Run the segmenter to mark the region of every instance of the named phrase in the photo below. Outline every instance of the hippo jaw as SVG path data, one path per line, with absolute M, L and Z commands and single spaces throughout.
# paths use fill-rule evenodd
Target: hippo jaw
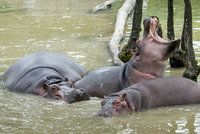
M 137 41 L 138 47 L 137 51 L 133 57 L 131 58 L 130 62 L 132 62 L 133 67 L 137 70 L 143 74 L 144 78 L 159 77 L 163 76 L 164 71 L 166 66 L 166 62 L 171 55 L 174 50 L 179 47 L 180 41 L 180 39 L 171 41 L 165 40 L 158 35 L 157 31 L 159 27 L 159 21 L 157 17 L 153 16 L 148 18 L 143 21 L 144 27 L 144 37 L 140 40 Z M 135 77 L 136 79 L 136 75 L 131 77 Z
M 144 35 L 143 33 L 144 38 L 150 38 L 150 37 L 152 38 L 157 42 L 161 44 L 167 44 L 172 42 L 167 40 L 166 40 L 160 37 L 163 35 L 157 35 L 160 33 L 158 32 L 161 28 L 159 21 L 159 18 L 156 16 L 152 16 L 150 17 L 146 17 L 148 18 L 144 19 L 143 23 L 144 27 Z
M 145 18 L 143 22 L 144 28 L 144 37 L 145 37 L 150 33 L 154 35 L 155 33 L 156 35 L 157 29 L 158 29 L 160 24 L 159 23 L 159 18 L 155 16 L 153 16 Z
M 159 18 L 156 16 L 152 16 L 150 17 L 146 17 L 148 18 L 144 19 L 143 23 L 144 27 L 144 35 L 143 33 L 144 38 L 150 38 L 150 37 L 154 39 L 156 42 L 161 43 L 168 43 L 168 40 L 166 40 L 160 37 L 161 36 L 163 35 L 158 36 L 160 35 L 158 35 L 160 28 L 161 30 L 161 26 L 159 22 Z
M 144 36 L 142 40 L 138 40 L 137 43 L 140 47 L 143 46 L 150 46 L 146 48 L 149 49 L 150 52 L 154 53 L 154 51 L 159 51 L 160 53 L 161 54 L 157 53 L 158 56 L 156 57 L 156 55 L 147 55 L 150 57 L 154 57 L 157 59 L 161 61 L 166 61 L 170 56 L 175 49 L 179 47 L 180 41 L 180 39 L 174 40 L 166 40 L 160 37 L 161 35 L 159 36 L 157 31 L 161 28 L 160 27 L 159 18 L 155 16 L 152 16 L 147 18 L 143 20 L 144 30 Z M 137 52 L 136 55 L 137 57 L 139 54 L 139 52 Z M 147 53 L 150 54 L 152 53 Z
M 122 95 L 118 95 L 114 94 L 109 96 L 105 98 L 101 102 L 101 109 L 97 114 L 97 116 L 109 118 L 108 117 L 116 116 L 127 113 L 133 111 L 135 111 L 135 109 L 130 107 L 128 103 L 126 94 L 125 93 Z
M 66 85 L 59 86 L 58 84 L 54 84 L 50 85 L 44 84 L 42 88 L 44 90 L 42 95 L 41 93 L 41 97 L 42 96 L 46 98 L 52 99 L 66 101 L 64 102 L 70 103 L 82 101 L 86 100 L 90 100 L 90 98 L 88 94 L 82 89 L 75 89 Z

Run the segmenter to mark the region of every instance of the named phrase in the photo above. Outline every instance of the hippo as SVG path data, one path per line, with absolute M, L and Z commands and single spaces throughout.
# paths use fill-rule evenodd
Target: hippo
M 163 76 L 166 65 L 165 63 L 172 53 L 180 44 L 180 39 L 169 41 L 165 40 L 158 36 L 157 32 L 157 28 L 159 24 L 158 18 L 153 16 L 148 18 L 143 21 L 144 27 L 144 34 L 143 38 L 137 41 L 138 45 L 138 51 L 132 57 L 128 62 L 121 66 L 116 66 L 104 67 L 90 72 L 79 81 L 75 82 L 74 87 L 77 88 L 82 88 L 92 97 L 97 97 L 102 98 L 112 93 L 117 92 L 121 90 L 134 84 L 144 80 L 149 79 L 157 78 Z
M 52 52 L 35 52 L 35 53 L 25 56 L 20 59 L 15 63 L 11 66 L 8 69 L 3 75 L 3 79 L 4 87 L 10 91 L 18 92 L 23 93 L 27 93 L 41 96 L 47 98 L 62 100 L 69 103 L 85 100 L 89 100 L 89 96 L 84 90 L 80 88 L 78 89 L 74 89 L 73 84 L 77 81 L 83 78 L 84 75 L 87 74 L 87 70 L 82 66 L 71 59 L 65 55 Z
M 111 94 L 103 99 L 101 102 L 101 108 L 100 112 L 98 112 L 97 116 L 108 117 L 120 115 L 126 113 L 143 111 L 149 109 L 161 107 L 180 105 L 195 104 L 200 103 L 200 86 L 195 82 L 189 79 L 182 77 L 161 77 L 163 78 L 159 78 L 148 80 L 143 81 L 126 88 L 119 92 Z

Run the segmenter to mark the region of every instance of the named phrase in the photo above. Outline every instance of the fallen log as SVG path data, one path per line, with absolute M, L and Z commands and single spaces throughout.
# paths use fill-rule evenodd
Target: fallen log
M 112 55 L 113 57 L 113 61 L 114 65 L 122 65 L 123 63 L 118 57 L 119 49 L 119 45 L 124 36 L 124 30 L 126 21 L 128 16 L 131 12 L 135 5 L 136 0 L 127 0 L 123 3 L 122 7 L 118 10 L 115 26 L 115 29 L 113 34 L 109 43 L 109 47 Z
M 96 13 L 96 12 L 110 8 L 114 2 L 118 1 L 116 0 L 107 0 L 107 1 L 94 7 L 93 9 L 92 7 L 92 12 Z

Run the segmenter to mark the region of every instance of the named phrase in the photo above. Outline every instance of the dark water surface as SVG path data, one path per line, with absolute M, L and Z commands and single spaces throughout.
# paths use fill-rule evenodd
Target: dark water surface
M 94 15 L 90 11 L 91 8 L 105 1 L 106 0 L 61 0 L 57 1 L 49 0 L 0 0 L 0 72 L 1 74 L 15 61 L 24 55 L 43 50 L 65 53 L 90 70 L 103 66 L 111 65 L 111 58 L 108 49 L 108 43 L 114 28 L 116 12 L 122 1 L 118 1 L 113 7 L 113 10 L 108 10 Z M 49 100 L 31 95 L 12 93 L 7 91 L 0 87 L 0 133 L 5 134 L 19 133 L 20 134 L 35 133 L 33 134 L 47 133 L 51 134 L 58 133 L 68 133 L 73 134 L 81 133 L 85 134 L 92 133 L 108 133 L 127 134 L 131 133 L 144 134 L 187 133 L 200 133 L 200 105 L 180 106 L 155 109 L 143 112 L 106 119 L 95 117 L 96 112 L 100 109 L 100 99 L 94 98 L 92 100 L 68 105 L 62 102 Z M 164 1 L 149 0 L 144 9 L 144 16 L 156 15 L 160 18 L 164 33 L 166 36 L 167 3 Z M 193 8 L 193 36 L 196 54 L 198 61 L 200 57 L 200 19 L 199 10 L 200 0 L 191 0 Z M 176 37 L 180 39 L 183 20 L 183 3 L 179 0 L 174 0 L 175 4 L 175 27 Z M 167 67 L 165 75 L 172 76 L 181 75 L 183 69 L 171 69 Z

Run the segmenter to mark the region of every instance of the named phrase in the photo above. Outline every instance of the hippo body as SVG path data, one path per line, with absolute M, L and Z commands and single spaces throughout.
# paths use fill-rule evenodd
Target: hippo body
M 74 84 L 75 88 L 82 88 L 91 96 L 100 97 L 102 98 L 103 96 L 111 93 L 120 91 L 123 85 L 123 78 L 121 78 L 124 72 L 123 71 L 123 67 L 121 66 L 115 66 L 111 67 L 106 67 L 98 69 L 94 71 L 88 73 L 84 78 Z M 106 89 L 108 90 L 105 90 Z
M 44 96 L 47 91 L 47 89 L 49 93 L 50 85 L 54 84 L 53 89 L 57 96 L 61 97 L 60 96 L 55 90 L 55 86 L 57 91 L 61 89 L 57 87 L 65 87 L 65 89 L 73 88 L 72 87 L 70 83 L 68 82 L 73 83 L 81 79 L 87 72 L 87 70 L 83 67 L 65 55 L 51 52 L 37 52 L 32 54 L 25 56 L 20 59 L 9 68 L 3 75 L 4 87 L 11 91 L 19 92 L 24 93 L 29 93 Z M 57 86 L 54 85 L 57 84 Z
M 182 77 L 161 77 L 163 78 L 158 78 L 150 80 L 143 81 L 126 88 L 119 92 L 111 94 L 105 99 L 103 100 L 101 110 L 99 114 L 101 116 L 110 116 L 128 112 L 140 111 L 153 108 L 160 107 L 168 106 L 183 105 L 200 103 L 200 86 L 195 82 L 189 79 Z M 116 101 L 118 101 L 118 107 L 115 106 Z
M 134 66 L 134 61 L 132 64 L 132 60 L 129 61 L 122 66 L 106 67 L 100 68 L 94 71 L 90 72 L 82 79 L 76 82 L 74 86 L 76 87 L 74 88 L 83 88 L 90 96 L 94 97 L 98 97 L 103 98 L 103 97 L 115 92 L 117 92 L 125 88 L 138 82 L 146 79 L 150 79 L 158 77 L 162 77 L 160 76 L 155 76 L 150 74 L 146 74 L 137 70 Z M 166 67 L 163 65 L 162 69 L 164 69 Z
M 165 68 L 165 63 L 170 56 L 171 53 L 179 46 L 180 40 L 167 41 L 158 36 L 156 32 L 158 21 L 156 18 L 149 18 L 144 21 L 144 29 L 145 27 L 144 37 L 138 41 L 138 45 L 139 49 L 132 57 L 128 62 L 121 66 L 115 67 L 100 68 L 100 69 L 90 72 L 82 79 L 75 83 L 75 88 L 83 88 L 90 96 L 103 98 L 103 97 L 115 92 L 119 91 L 134 84 L 147 79 L 157 78 L 163 76 Z
M 195 82 L 189 79 L 182 77 L 162 77 L 164 78 L 159 78 L 147 81 L 144 81 L 140 83 L 138 83 L 124 90 L 127 94 L 128 95 L 133 96 L 130 94 L 134 94 L 133 90 L 140 92 L 141 96 L 141 98 L 138 103 L 139 105 L 135 107 L 135 110 L 138 111 L 145 109 L 148 109 L 158 107 L 167 106 L 182 105 L 189 104 L 200 103 L 200 86 Z

